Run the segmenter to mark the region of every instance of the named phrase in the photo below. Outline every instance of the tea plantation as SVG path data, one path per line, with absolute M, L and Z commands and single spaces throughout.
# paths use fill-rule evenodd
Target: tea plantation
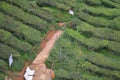
M 47 67 L 53 69 L 55 73 L 55 80 L 120 80 L 120 0 L 0 0 L 0 80 L 4 80 L 4 77 L 8 75 L 5 73 L 9 71 L 13 72 L 20 71 L 24 68 L 24 63 L 35 58 L 37 54 L 40 50 L 40 43 L 45 35 L 53 25 L 59 22 L 66 22 L 66 26 L 63 34 L 55 44 L 46 62 Z M 11 67 L 8 64 L 8 58 L 12 53 L 14 61 Z M 70 15 L 69 12 L 70 8 L 74 11 L 74 15 Z M 52 68 L 53 61 L 54 64 Z

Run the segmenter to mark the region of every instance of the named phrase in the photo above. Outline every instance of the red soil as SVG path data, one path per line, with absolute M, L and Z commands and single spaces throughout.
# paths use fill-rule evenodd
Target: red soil
M 50 80 L 51 78 L 52 77 L 54 77 L 52 72 L 52 76 L 51 75 L 50 70 L 51 69 L 47 69 L 46 65 L 44 63 L 47 58 L 49 55 L 50 50 L 51 50 L 54 45 L 55 42 L 59 37 L 62 33 L 62 31 L 58 30 L 52 37 L 47 43 L 46 41 L 46 45 L 42 50 L 37 56 L 36 58 L 31 65 L 30 64 L 31 69 L 35 70 L 35 77 L 34 75 L 33 80 Z
M 35 70 L 35 74 L 33 78 L 33 80 L 52 80 L 50 79 L 56 76 L 54 75 L 53 70 L 51 75 L 50 71 L 52 70 L 49 69 L 47 69 L 47 68 L 44 62 L 45 62 L 45 61 L 49 55 L 50 50 L 51 50 L 54 45 L 55 42 L 59 37 L 62 33 L 64 31 L 57 30 L 59 31 L 55 31 L 54 28 L 53 26 L 52 29 L 44 36 L 40 45 L 41 49 L 42 49 L 37 56 L 30 66 L 31 69 L 34 70 Z M 10 76 L 12 76 L 13 80 L 24 80 L 24 76 L 23 78 L 26 69 L 27 67 L 28 65 L 29 67 L 29 62 L 27 63 L 25 63 L 25 65 L 22 71 L 18 73 L 14 73 L 15 75 L 16 76 L 11 75 L 10 73 Z M 65 23 L 58 23 L 58 26 L 62 27 L 62 25 L 63 27 Z

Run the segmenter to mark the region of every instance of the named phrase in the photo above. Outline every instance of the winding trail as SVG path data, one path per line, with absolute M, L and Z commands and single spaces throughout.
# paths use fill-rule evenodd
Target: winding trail
M 49 33 L 46 39 L 47 39 L 47 40 L 44 45 L 43 48 L 39 53 L 30 66 L 31 69 L 36 71 L 35 72 L 35 73 L 32 80 L 51 80 L 51 78 L 50 69 L 47 68 L 44 62 L 46 62 L 44 61 L 48 58 L 50 50 L 52 49 L 56 40 L 62 35 L 63 31 L 61 30 L 57 30 L 59 31 L 51 32 Z

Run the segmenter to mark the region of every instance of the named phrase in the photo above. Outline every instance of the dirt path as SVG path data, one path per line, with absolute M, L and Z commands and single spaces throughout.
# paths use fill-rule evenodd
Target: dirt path
M 40 52 L 30 66 L 31 69 L 34 70 L 35 70 L 35 74 L 33 78 L 33 80 L 51 80 L 50 69 L 47 68 L 44 62 L 46 62 L 44 61 L 48 58 L 50 50 L 53 48 L 55 41 L 59 38 L 63 31 L 59 30 L 54 33 L 51 33 L 51 38 L 50 36 L 46 36 L 50 39 L 46 42 L 45 43 L 42 50 Z M 50 35 L 49 33 L 48 35 Z

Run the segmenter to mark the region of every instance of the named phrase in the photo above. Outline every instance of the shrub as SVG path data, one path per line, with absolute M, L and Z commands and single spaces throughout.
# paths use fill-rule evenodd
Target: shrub
M 89 5 L 95 6 L 99 6 L 103 4 L 102 3 L 100 0 L 81 0 L 84 2 Z
M 59 79 L 59 80 L 63 79 L 67 80 L 65 79 L 78 80 L 86 80 L 84 79 L 92 80 L 107 80 L 107 78 L 111 79 L 111 75 L 116 77 L 116 75 L 118 79 L 119 77 L 119 71 L 115 71 L 114 73 L 114 71 L 98 67 L 97 67 L 97 71 L 96 68 L 92 66 L 96 66 L 92 64 L 89 66 L 87 63 L 86 65 L 87 61 L 83 60 L 86 58 L 86 54 L 83 49 L 82 46 L 79 46 L 76 41 L 73 40 L 73 41 L 68 38 L 68 35 L 67 37 L 65 33 L 57 42 L 54 47 L 53 50 L 52 50 L 50 55 L 46 62 L 47 62 L 47 66 L 51 67 L 52 62 L 54 61 L 55 63 L 53 68 L 55 72 L 56 76 L 55 79 Z M 87 50 L 87 54 L 91 54 L 91 51 Z M 91 68 L 95 71 L 90 71 L 89 73 L 88 69 L 91 70 Z M 101 77 L 97 76 L 99 75 L 98 73 L 102 74 L 101 75 Z M 92 72 L 96 72 L 95 74 Z M 95 68 L 96 69 L 95 70 L 93 69 Z M 69 33 L 71 33 L 70 31 Z M 112 73 L 110 72 L 112 71 Z M 108 72 L 110 73 L 107 73 Z M 115 76 L 114 74 L 115 73 Z M 105 76 L 105 79 L 104 78 Z
M 102 54 L 96 53 L 92 54 L 88 54 L 85 59 L 90 62 L 102 67 L 107 68 L 105 69 L 109 69 L 112 70 L 110 69 L 115 70 L 120 70 L 120 62 L 118 60 L 106 57 Z
M 2 72 L 0 72 L 0 80 L 4 80 L 5 78 L 5 74 Z
M 120 16 L 119 16 L 115 18 L 114 18 L 112 22 L 111 21 L 111 26 L 115 27 L 114 26 L 120 27 Z
M 120 49 L 119 51 L 120 47 L 120 43 L 116 42 L 114 42 L 110 41 L 108 47 L 108 48 L 112 49 L 112 50 L 117 52 L 120 53 Z
M 35 3 L 30 3 L 29 6 L 29 8 L 31 8 L 29 11 L 33 14 L 34 14 L 39 17 L 47 21 L 48 22 L 52 22 L 55 18 L 50 11 L 44 10 L 34 2 Z
M 3 42 L 3 43 L 8 45 L 18 50 L 18 51 L 29 52 L 30 52 L 30 51 L 33 47 L 33 46 L 26 42 L 20 40 L 15 37 L 10 33 L 2 29 L 0 29 L 0 41 Z
M 91 73 L 88 74 L 87 71 L 85 74 L 84 72 L 83 78 L 84 76 L 85 80 L 107 80 L 107 77 L 106 79 L 107 75 L 106 77 L 100 77 L 96 75 L 94 75 Z M 110 79 L 109 76 L 108 78 Z
M 49 13 L 51 12 L 45 11 L 39 7 L 37 5 L 35 1 L 28 2 L 27 0 L 19 0 L 21 1 L 15 0 L 5 0 L 9 3 L 10 3 L 14 4 L 25 11 L 26 11 L 33 14 L 34 15 L 35 15 L 49 22 L 52 22 L 52 19 L 55 17 L 51 16 L 53 15 Z M 47 26 L 47 25 L 46 24 L 46 26 Z
M 95 27 L 87 23 L 83 22 L 80 23 L 80 24 L 76 26 L 77 30 L 81 31 L 82 32 L 90 32 L 95 36 L 106 39 L 111 40 L 120 41 L 120 35 L 119 37 L 120 32 L 112 29 L 106 28 Z
M 80 3 L 78 0 L 69 0 L 71 1 L 65 0 L 56 0 L 60 3 L 64 3 L 66 5 L 70 6 L 72 10 L 73 9 L 75 11 L 77 11 L 79 9 Z
M 111 19 L 115 17 L 120 15 L 120 11 L 117 9 L 112 8 L 98 7 L 94 7 L 90 6 L 92 7 L 88 6 L 84 6 L 86 7 L 82 9 L 84 11 L 94 15 L 106 17 L 107 19 Z
M 13 61 L 15 62 L 13 62 L 11 67 L 9 69 L 13 71 L 21 71 L 22 70 L 24 65 L 24 61 L 20 58 L 17 59 Z
M 52 16 L 55 16 L 55 20 L 53 21 L 60 22 L 65 22 L 70 21 L 72 17 L 68 12 L 64 12 L 59 10 L 55 8 L 45 7 L 43 7 L 43 9 L 48 11 L 51 12 Z
M 12 54 L 14 55 L 12 56 L 16 58 L 20 57 L 20 53 L 17 52 L 17 51 L 10 47 L 6 45 L 0 43 L 0 58 L 4 59 L 8 59 L 8 57 Z
M 120 3 L 120 1 L 118 0 L 112 0 L 113 2 Z
M 41 10 L 43 9 L 33 9 L 30 11 L 39 17 L 42 18 L 48 22 L 52 22 L 54 19 L 54 18 L 51 13 L 52 12 Z M 44 27 L 48 27 L 47 23 L 46 26 L 42 26 Z
M 99 49 L 104 47 L 106 47 L 118 53 L 120 53 L 119 47 L 120 48 L 120 43 L 119 42 L 114 42 L 115 41 L 103 40 L 103 39 L 98 39 L 99 38 L 91 37 L 91 38 L 87 38 L 82 35 L 79 33 L 75 31 L 70 29 L 66 29 L 66 34 L 70 36 L 76 40 L 87 46 L 89 48 Z M 116 45 L 117 44 L 117 45 Z M 116 46 L 115 45 L 116 45 Z
M 23 24 L 20 22 L 18 22 L 13 19 L 12 18 L 1 13 L 0 14 L 0 28 L 2 28 L 6 29 L 11 32 L 15 35 L 22 39 L 25 39 L 23 40 L 28 41 L 34 44 L 37 42 L 40 42 L 41 36 L 41 32 L 40 32 L 35 29 Z
M 65 78 L 66 79 L 70 79 L 70 75 L 69 71 L 63 70 L 65 69 L 59 69 L 61 70 L 56 70 L 56 74 L 57 78 L 55 79 L 60 79 Z
M 60 3 L 54 0 L 38 0 L 37 3 L 41 6 L 49 5 L 50 6 L 55 7 L 62 10 L 68 11 L 70 8 L 70 7 L 62 3 Z
M 108 20 L 104 18 L 99 17 L 95 17 L 91 16 L 88 14 L 81 11 L 81 12 L 78 13 L 78 17 L 83 20 L 86 21 L 86 22 L 91 24 L 95 26 L 107 27 L 119 30 L 120 28 L 120 26 L 117 24 L 114 23 L 118 23 L 114 20 Z
M 107 76 L 117 79 L 115 78 L 120 79 L 120 72 L 118 71 L 114 71 L 102 68 L 96 66 L 86 61 L 87 62 L 84 62 L 82 66 L 87 69 L 91 71 L 97 73 L 95 74 L 100 74 L 104 76 Z
M 68 35 L 79 41 L 83 44 L 87 45 L 89 47 L 93 47 L 97 49 L 98 47 L 99 49 L 101 45 L 102 46 L 107 45 L 102 43 L 101 44 L 102 41 L 96 38 L 97 39 L 93 38 L 87 38 L 82 35 L 79 33 L 75 31 L 70 29 L 66 29 L 66 31 L 67 35 Z M 95 42 L 97 43 L 94 43 Z M 100 41 L 100 42 L 99 42 L 99 41 Z
M 46 62 L 48 67 L 52 67 L 51 66 L 53 60 L 54 62 L 55 63 L 53 68 L 55 72 L 56 76 L 55 79 L 70 79 L 74 80 L 82 78 L 80 77 L 82 76 L 77 76 L 81 74 L 77 72 L 78 67 L 77 66 L 79 60 L 78 51 L 79 53 L 79 48 L 74 45 L 72 45 L 72 43 L 69 39 L 65 38 L 64 37 L 66 36 L 62 36 L 62 38 L 58 41 L 57 42 L 54 47 L 52 51 L 51 52 L 50 56 L 47 60 Z M 63 72 L 63 74 L 60 73 Z M 75 76 L 76 74 L 76 78 Z
M 20 7 L 24 7 L 26 10 L 26 7 L 29 5 L 25 3 L 28 3 L 28 0 L 18 0 L 20 1 L 16 0 L 3 0 L 10 3 L 12 3 L 17 6 Z
M 30 26 L 33 25 L 31 26 L 39 30 L 47 28 L 46 27 L 46 21 L 43 20 L 33 15 L 28 14 L 26 13 L 21 9 L 10 4 L 5 2 L 1 2 L 0 5 L 0 10 L 3 10 L 1 11 L 8 13 L 6 14 L 10 14 L 10 15 L 15 17 L 19 19 L 21 21 L 26 24 L 29 24 Z M 17 11 L 16 12 L 16 10 L 17 10 Z
M 5 69 L 5 71 L 8 67 L 7 63 L 3 60 L 1 58 L 0 60 L 0 69 Z
M 115 3 L 109 0 L 102 0 L 103 4 L 108 7 L 117 8 L 118 8 L 119 10 L 120 6 L 118 3 Z
M 86 21 L 87 22 L 97 26 L 108 26 L 109 25 L 108 21 L 101 18 L 91 16 L 88 14 L 81 11 L 78 13 L 78 17 Z

